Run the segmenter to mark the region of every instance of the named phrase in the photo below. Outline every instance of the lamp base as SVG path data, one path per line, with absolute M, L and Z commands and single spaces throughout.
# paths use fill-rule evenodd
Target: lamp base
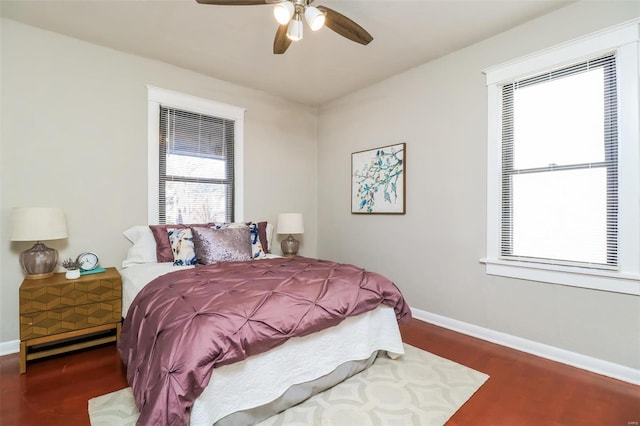
M 58 258 L 58 254 L 57 250 L 48 247 L 41 242 L 36 242 L 31 249 L 24 251 L 20 254 L 20 263 L 23 269 L 26 273 L 26 279 L 42 279 L 52 276 L 57 265 Z
M 25 279 L 34 280 L 43 279 L 51 277 L 54 275 L 54 271 L 49 273 L 37 274 L 33 275 L 31 274 L 27 274 L 25 277 Z
M 286 239 L 282 240 L 281 244 L 281 248 L 282 252 L 285 257 L 292 257 L 297 255 L 298 250 L 299 246 L 299 242 L 290 234 Z

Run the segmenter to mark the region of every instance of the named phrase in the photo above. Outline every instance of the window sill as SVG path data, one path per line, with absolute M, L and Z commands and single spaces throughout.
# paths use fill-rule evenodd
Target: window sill
M 633 295 L 640 295 L 640 276 L 613 271 L 587 269 L 586 268 L 549 265 L 530 262 L 523 262 L 484 258 L 479 261 L 485 264 L 487 274 L 554 284 Z

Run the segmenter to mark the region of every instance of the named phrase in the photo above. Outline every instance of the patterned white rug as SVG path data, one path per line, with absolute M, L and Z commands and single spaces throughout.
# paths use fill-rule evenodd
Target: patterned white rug
M 378 358 L 372 367 L 313 397 L 304 402 L 260 423 L 261 426 L 292 425 L 290 424 L 335 426 L 342 425 L 407 425 L 436 426 L 443 425 L 480 387 L 490 376 L 405 344 L 405 356 L 395 360 L 384 357 Z M 130 387 L 89 400 L 89 414 L 92 426 L 133 426 L 138 416 Z

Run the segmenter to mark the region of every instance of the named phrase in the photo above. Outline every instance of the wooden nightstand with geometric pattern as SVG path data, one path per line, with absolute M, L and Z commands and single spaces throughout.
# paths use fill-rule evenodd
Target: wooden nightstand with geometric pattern
M 84 275 L 74 280 L 67 280 L 64 273 L 59 273 L 49 278 L 37 280 L 24 280 L 20 287 L 20 372 L 25 373 L 27 361 L 118 340 L 121 326 L 122 292 L 121 277 L 115 268 L 107 268 L 106 272 Z

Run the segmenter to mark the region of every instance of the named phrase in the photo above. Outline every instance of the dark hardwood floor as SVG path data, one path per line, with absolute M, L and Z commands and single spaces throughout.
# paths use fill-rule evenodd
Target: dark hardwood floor
M 410 344 L 490 375 L 490 379 L 477 392 L 449 421 L 449 425 L 533 426 L 550 425 L 638 426 L 640 419 L 640 387 L 550 361 L 437 327 L 414 319 L 410 324 L 401 326 L 404 341 Z M 87 402 L 90 398 L 123 388 L 127 386 L 124 369 L 114 344 L 28 363 L 27 373 L 20 376 L 18 354 L 0 357 L 0 425 L 48 425 L 88 425 Z
M 448 425 L 534 426 L 549 425 L 637 426 L 640 419 L 640 387 L 501 346 L 419 321 L 413 320 L 410 324 L 401 327 L 403 341 L 487 374 L 491 377 L 478 391 L 449 421 Z

